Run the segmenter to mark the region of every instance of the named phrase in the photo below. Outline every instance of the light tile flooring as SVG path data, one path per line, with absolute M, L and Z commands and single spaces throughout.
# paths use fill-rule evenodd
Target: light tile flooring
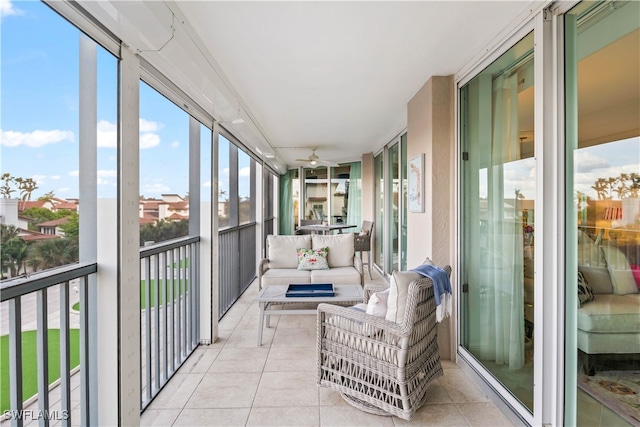
M 453 362 L 443 361 L 444 375 L 428 389 L 428 401 L 409 422 L 395 417 L 385 417 L 368 414 L 348 405 L 338 393 L 316 386 L 316 319 L 314 315 L 272 316 L 270 328 L 264 330 L 262 347 L 256 346 L 259 306 L 253 301 L 257 293 L 257 285 L 253 284 L 219 323 L 219 339 L 211 345 L 199 347 L 143 413 L 141 420 L 142 426 L 398 426 L 507 426 L 512 425 L 470 379 Z M 374 278 L 374 283 L 382 280 L 379 276 Z

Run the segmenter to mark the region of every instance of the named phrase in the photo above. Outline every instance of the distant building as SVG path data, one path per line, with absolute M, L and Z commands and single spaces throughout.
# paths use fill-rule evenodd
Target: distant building
M 68 223 L 69 222 L 67 218 L 58 219 L 38 224 L 41 233 L 51 235 L 55 235 L 63 237 L 65 235 L 64 232 L 60 226 Z
M 188 220 L 189 216 L 189 202 L 176 194 L 163 194 L 161 200 L 157 199 L 141 199 L 139 202 L 139 210 L 140 224 L 143 225 L 156 222 L 160 220 L 176 221 L 181 220 Z

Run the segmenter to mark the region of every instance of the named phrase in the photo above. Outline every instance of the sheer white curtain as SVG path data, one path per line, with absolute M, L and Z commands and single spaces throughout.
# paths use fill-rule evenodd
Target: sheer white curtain
M 489 326 L 483 332 L 482 359 L 493 360 L 499 364 L 508 364 L 509 369 L 521 369 L 524 365 L 524 307 L 523 232 L 520 206 L 517 194 L 505 194 L 505 179 L 504 164 L 519 159 L 517 83 L 517 74 L 510 76 L 500 76 L 493 81 L 493 106 L 492 143 L 488 173 L 487 257 L 482 280 L 484 288 L 489 290 L 481 300 L 483 305 L 481 312 L 485 319 L 482 323 Z
M 361 183 L 361 162 L 354 162 L 351 163 L 349 179 L 349 190 L 347 206 L 347 210 L 346 223 L 352 225 L 361 225 L 362 219 L 362 203 L 361 198 L 362 194 Z

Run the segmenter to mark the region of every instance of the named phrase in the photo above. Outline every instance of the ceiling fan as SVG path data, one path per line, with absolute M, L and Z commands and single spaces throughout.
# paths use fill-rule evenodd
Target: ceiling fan
M 317 148 L 311 148 L 312 152 L 312 153 L 308 158 L 304 159 L 296 159 L 297 162 L 309 162 L 311 166 L 315 167 L 319 165 L 335 167 L 339 166 L 338 165 L 338 164 L 330 161 L 322 160 L 319 157 L 315 152 L 316 152 Z

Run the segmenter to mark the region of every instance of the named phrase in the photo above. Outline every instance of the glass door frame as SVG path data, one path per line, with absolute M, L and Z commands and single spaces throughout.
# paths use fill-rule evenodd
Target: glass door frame
M 376 242 L 382 241 L 381 253 L 382 266 L 374 262 L 374 267 L 378 269 L 379 273 L 383 275 L 391 275 L 393 267 L 393 240 L 391 239 L 393 216 L 387 213 L 393 212 L 393 184 L 390 169 L 390 149 L 397 146 L 398 152 L 398 176 L 394 177 L 398 183 L 398 227 L 397 231 L 398 241 L 398 268 L 401 269 L 406 265 L 405 253 L 406 243 L 402 231 L 406 217 L 405 213 L 407 208 L 405 200 L 406 190 L 404 183 L 408 177 L 403 176 L 403 171 L 406 172 L 406 164 L 403 168 L 403 159 L 406 159 L 407 146 L 402 143 L 403 137 L 408 132 L 404 129 L 380 150 L 374 154 L 374 165 L 376 156 L 382 155 L 383 201 L 384 212 L 382 226 L 383 239 L 376 238 Z M 375 217 L 374 221 L 379 222 L 376 203 L 374 210 L 375 212 Z M 377 191 L 374 195 L 377 204 L 378 194 Z
M 551 2 L 533 8 L 528 17 L 508 30 L 495 47 L 456 77 L 455 87 L 456 153 L 456 199 L 458 215 L 457 222 L 457 249 L 458 283 L 453 284 L 457 287 L 458 295 L 462 295 L 462 286 L 465 280 L 461 254 L 463 220 L 460 210 L 462 203 L 462 126 L 460 89 L 530 32 L 534 31 L 534 114 L 536 185 L 536 226 L 534 314 L 536 321 L 534 332 L 534 397 L 533 414 L 528 410 L 471 355 L 462 345 L 463 324 L 460 320 L 457 325 L 457 355 L 461 367 L 473 377 L 478 378 L 484 391 L 495 398 L 494 402 L 512 413 L 512 420 L 534 425 L 552 424 L 557 425 L 564 424 L 565 383 L 557 378 L 564 378 L 565 341 L 564 326 L 565 305 L 564 300 L 564 192 L 564 175 L 563 100 L 564 92 L 562 72 L 563 52 L 558 33 L 561 26 L 559 14 L 576 4 L 555 6 L 553 10 L 546 9 Z M 462 314 L 462 298 L 458 298 L 457 311 Z

